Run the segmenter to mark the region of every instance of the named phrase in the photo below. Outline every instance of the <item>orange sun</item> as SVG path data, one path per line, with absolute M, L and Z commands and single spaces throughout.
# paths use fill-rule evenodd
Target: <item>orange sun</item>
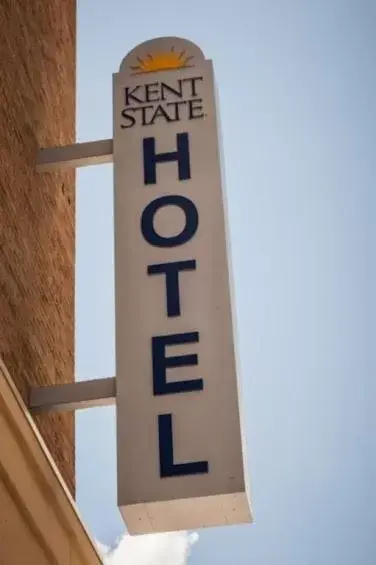
M 173 46 L 169 52 L 163 52 L 152 54 L 147 54 L 146 58 L 137 57 L 138 65 L 130 67 L 134 74 L 141 74 L 155 72 L 165 70 L 176 70 L 192 66 L 190 63 L 194 56 L 186 56 L 186 51 L 182 51 L 178 55 L 174 50 Z

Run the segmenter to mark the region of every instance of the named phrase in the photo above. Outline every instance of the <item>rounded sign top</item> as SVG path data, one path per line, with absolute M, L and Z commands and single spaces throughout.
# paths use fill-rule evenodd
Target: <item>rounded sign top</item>
M 173 71 L 196 66 L 197 62 L 202 62 L 205 58 L 203 53 L 199 47 L 192 42 L 183 38 L 171 37 L 162 37 L 146 41 L 140 44 L 128 53 L 121 63 L 119 72 L 123 74 L 138 75 L 152 73 L 169 70 Z

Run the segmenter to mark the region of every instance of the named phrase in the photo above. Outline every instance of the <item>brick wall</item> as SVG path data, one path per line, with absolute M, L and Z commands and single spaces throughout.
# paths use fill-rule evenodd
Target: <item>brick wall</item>
M 0 14 L 0 354 L 22 395 L 26 399 L 29 384 L 46 384 L 73 381 L 74 363 L 74 173 L 36 173 L 35 163 L 38 146 L 64 145 L 75 140 L 75 54 L 76 0 L 2 0 Z M 55 414 L 36 417 L 38 426 L 70 489 L 74 492 L 74 420 L 71 414 Z

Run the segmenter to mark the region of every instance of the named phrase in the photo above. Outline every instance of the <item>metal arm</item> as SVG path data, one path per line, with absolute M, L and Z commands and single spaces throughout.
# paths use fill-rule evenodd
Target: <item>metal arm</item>
M 32 413 L 37 413 L 53 411 L 70 411 L 100 406 L 114 405 L 116 397 L 116 377 L 111 377 L 58 385 L 54 385 L 31 388 L 29 398 L 29 408 Z

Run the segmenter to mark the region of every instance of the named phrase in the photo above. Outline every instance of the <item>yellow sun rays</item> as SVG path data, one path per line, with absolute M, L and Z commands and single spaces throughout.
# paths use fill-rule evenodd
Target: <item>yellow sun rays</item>
M 177 54 L 175 51 L 173 46 L 169 52 L 163 52 L 152 54 L 147 54 L 147 57 L 143 58 L 137 57 L 138 65 L 132 66 L 130 67 L 134 74 L 141 74 L 155 72 L 165 70 L 176 70 L 193 66 L 189 63 L 193 60 L 193 56 L 187 56 L 187 52 L 185 50 Z

